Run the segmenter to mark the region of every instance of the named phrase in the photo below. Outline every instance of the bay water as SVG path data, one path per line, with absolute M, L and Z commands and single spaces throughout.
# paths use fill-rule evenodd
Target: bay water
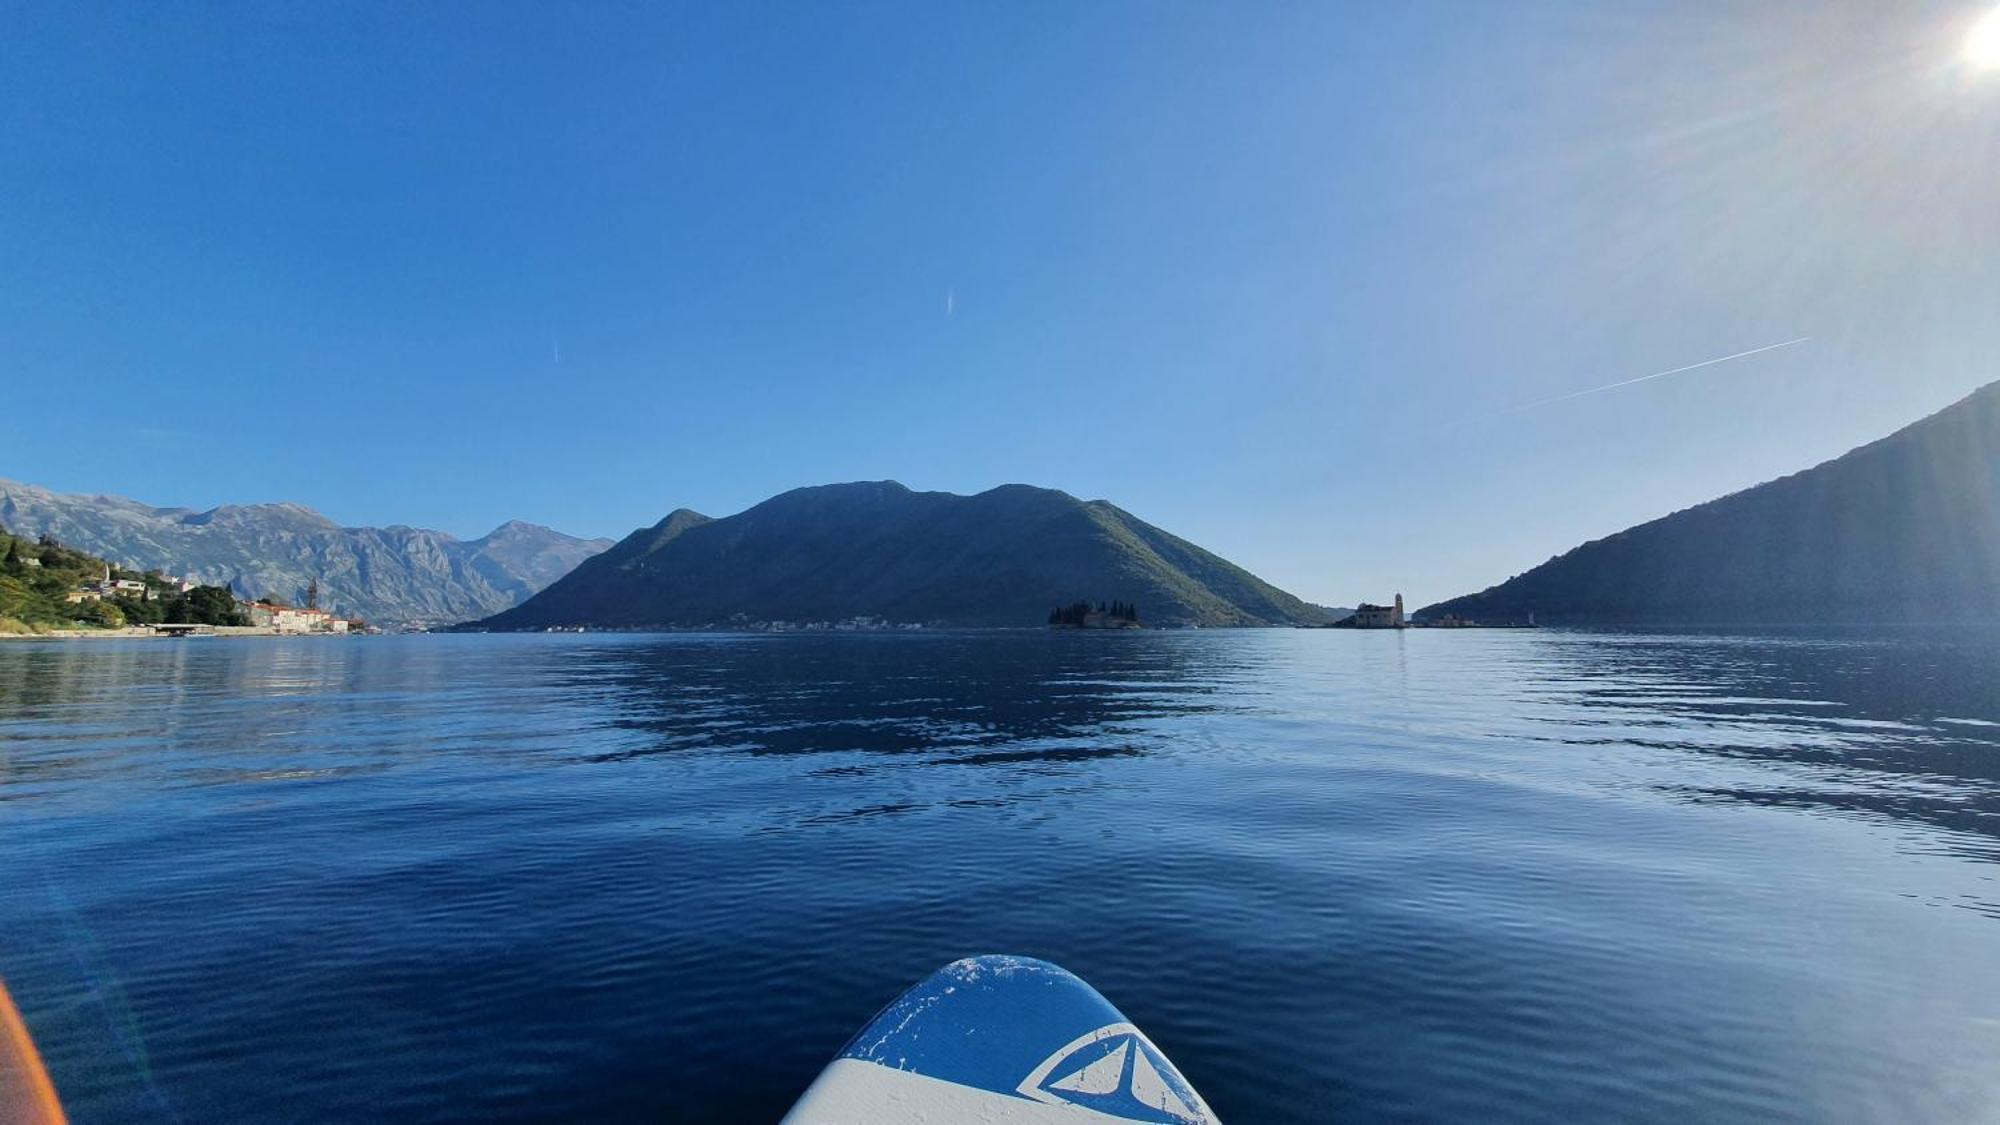
M 1963 1121 L 2000 1119 L 2000 631 L 1968 629 L 1716 633 L 1310 630 L 481 636 L 0 642 L 0 964 L 76 1121 L 775 1120 L 851 1032 L 902 988 L 957 956 L 997 951 L 1050 958 L 1088 979 L 1152 1035 L 1227 1121 Z

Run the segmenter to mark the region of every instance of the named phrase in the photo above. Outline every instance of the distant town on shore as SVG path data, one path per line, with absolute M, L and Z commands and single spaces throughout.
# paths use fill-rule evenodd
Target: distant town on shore
M 187 577 L 172 577 L 160 570 L 134 571 L 69 547 L 47 534 L 30 541 L 0 530 L 0 635 L 93 634 L 163 635 L 216 634 L 259 635 L 358 634 L 370 631 L 367 622 L 319 608 L 316 582 L 309 587 L 305 606 L 293 606 L 274 598 L 243 599 L 224 586 L 205 585 Z
M 1057 490 L 1013 483 L 968 496 L 875 481 L 798 488 L 720 519 L 682 508 L 614 543 L 513 521 L 474 541 L 409 527 L 344 528 L 297 504 L 234 506 L 198 512 L 0 482 L 0 523 L 8 527 L 0 575 L 0 632 L 139 630 L 327 634 L 375 629 L 502 631 L 792 630 L 1013 627 L 1148 628 L 1287 626 L 1360 629 L 2000 621 L 2000 510 L 1992 503 L 1992 467 L 2000 462 L 2000 382 L 1830 462 L 1584 544 L 1488 589 L 1406 612 L 1401 595 L 1344 609 L 1313 604 L 1104 500 L 1085 501 Z

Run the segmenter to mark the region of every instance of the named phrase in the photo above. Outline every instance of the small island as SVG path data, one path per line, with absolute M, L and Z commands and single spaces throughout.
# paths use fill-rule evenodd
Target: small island
M 1136 606 L 1122 601 L 1098 602 L 1094 609 L 1088 601 L 1079 601 L 1052 609 L 1048 618 L 1048 626 L 1063 628 L 1142 628 Z
M 1403 629 L 1409 625 L 1405 615 L 1403 595 L 1397 592 L 1392 605 L 1378 605 L 1366 602 L 1360 603 L 1353 614 L 1332 623 L 1329 627 L 1356 629 Z

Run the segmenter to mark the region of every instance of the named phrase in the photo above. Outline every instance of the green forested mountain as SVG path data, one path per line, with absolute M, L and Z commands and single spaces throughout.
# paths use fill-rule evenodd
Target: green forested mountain
M 2000 382 L 1912 425 L 1822 465 L 1590 542 L 1486 591 L 1424 608 L 1420 618 L 1452 614 L 1489 621 L 1518 620 L 1532 612 L 1539 623 L 1744 623 L 2000 621 Z
M 1331 616 L 1202 549 L 1160 530 L 1103 501 L 1086 502 L 1053 490 L 1011 484 L 972 496 L 911 490 L 893 481 L 798 488 L 728 518 L 712 519 L 683 509 L 634 534 L 521 605 L 477 624 L 486 628 L 726 626 L 733 621 L 830 621 L 865 615 L 900 622 L 974 626 L 1043 625 L 1052 605 L 1113 599 L 1133 604 L 1148 625 L 1250 625 L 1324 622 Z

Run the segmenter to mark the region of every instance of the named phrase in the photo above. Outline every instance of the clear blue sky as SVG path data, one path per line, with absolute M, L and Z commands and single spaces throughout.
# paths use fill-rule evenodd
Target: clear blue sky
M 1583 540 L 1836 456 L 2000 376 L 2000 77 L 1969 73 L 1959 48 L 1982 4 L 1880 0 L 1387 4 L 370 4 L 97 6 L 0 2 L 0 476 L 175 505 L 294 499 L 350 524 L 403 522 L 475 535 L 517 516 L 582 534 L 620 535 L 682 505 L 722 515 L 796 485 L 872 477 L 961 492 L 1019 480 L 1109 499 L 1315 600 L 1434 599 L 1486 586 Z M 1804 335 L 1810 344 L 1513 414 L 1506 408 Z

